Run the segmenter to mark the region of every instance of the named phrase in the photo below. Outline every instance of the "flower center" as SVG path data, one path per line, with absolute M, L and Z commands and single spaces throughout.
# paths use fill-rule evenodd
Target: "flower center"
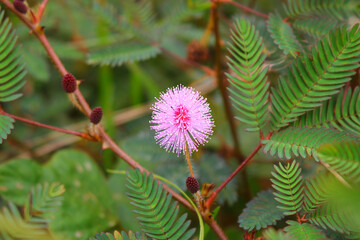
M 175 111 L 174 116 L 174 122 L 177 127 L 184 131 L 186 131 L 188 128 L 190 124 L 190 120 L 189 111 L 188 109 L 181 105 L 180 106 L 179 105 Z

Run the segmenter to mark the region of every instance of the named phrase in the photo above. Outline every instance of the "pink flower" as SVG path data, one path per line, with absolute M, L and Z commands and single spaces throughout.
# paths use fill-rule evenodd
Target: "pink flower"
M 189 87 L 180 86 L 169 89 L 164 93 L 160 93 L 160 97 L 152 107 L 153 112 L 152 119 L 149 123 L 154 124 L 150 127 L 156 131 L 155 138 L 158 143 L 168 151 L 177 152 L 178 156 L 182 151 L 184 154 L 187 146 L 190 152 L 197 151 L 197 147 L 201 144 L 204 144 L 212 133 L 212 127 L 215 125 L 211 115 L 209 105 L 206 101 L 206 98 L 202 97 L 200 93 Z

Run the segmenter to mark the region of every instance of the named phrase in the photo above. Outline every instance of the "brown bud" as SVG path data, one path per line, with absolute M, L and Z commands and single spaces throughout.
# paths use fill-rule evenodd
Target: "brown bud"
M 26 4 L 25 5 L 24 1 L 19 0 L 15 0 L 13 3 L 14 8 L 19 12 L 23 14 L 26 14 L 28 10 L 28 8 Z
M 101 121 L 103 113 L 102 108 L 100 107 L 95 107 L 92 111 L 90 115 L 90 122 L 96 125 L 97 124 Z
M 198 41 L 194 41 L 190 42 L 187 48 L 187 59 L 191 61 L 198 62 L 203 62 L 208 60 L 209 58 L 209 53 L 208 48 Z
M 199 183 L 197 179 L 193 177 L 188 177 L 186 180 L 186 185 L 189 191 L 194 194 L 195 193 L 199 190 Z
M 63 89 L 64 89 L 66 93 L 72 93 L 76 90 L 77 86 L 76 79 L 72 74 L 68 73 L 63 77 L 62 82 Z

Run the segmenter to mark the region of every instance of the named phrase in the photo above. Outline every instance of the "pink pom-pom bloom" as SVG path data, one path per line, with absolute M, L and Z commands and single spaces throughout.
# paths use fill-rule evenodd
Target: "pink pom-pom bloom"
M 149 123 L 154 124 L 150 127 L 156 131 L 155 138 L 158 143 L 168 151 L 177 152 L 179 156 L 181 152 L 185 153 L 187 146 L 190 153 L 197 150 L 197 148 L 200 144 L 204 144 L 212 133 L 212 127 L 214 126 L 214 122 L 210 113 L 211 111 L 205 97 L 200 96 L 200 93 L 189 87 L 179 86 L 169 89 L 165 93 L 161 93 L 160 97 L 152 107 L 153 112 L 152 119 Z

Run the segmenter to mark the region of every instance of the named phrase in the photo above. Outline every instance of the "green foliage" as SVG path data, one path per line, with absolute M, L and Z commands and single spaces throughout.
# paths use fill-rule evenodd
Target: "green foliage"
M 132 204 L 137 209 L 133 211 L 139 215 L 138 220 L 143 227 L 142 231 L 145 232 L 148 237 L 155 239 L 190 239 L 196 230 L 194 229 L 187 230 L 190 224 L 190 220 L 186 220 L 188 214 L 184 214 L 179 218 L 177 219 L 179 208 L 176 202 L 172 202 L 172 196 L 163 189 L 163 185 L 151 176 L 153 175 L 147 176 L 145 172 L 141 173 L 139 169 L 132 171 L 127 172 L 128 188 L 131 191 L 126 193 Z
M 263 140 L 264 145 L 264 152 L 269 154 L 273 156 L 276 155 L 280 158 L 290 159 L 294 156 L 299 157 L 306 158 L 310 156 L 314 157 L 318 162 L 317 152 L 317 148 L 322 144 L 330 142 L 346 140 L 354 140 L 357 138 L 352 135 L 345 132 L 341 132 L 337 130 L 331 129 L 322 128 L 294 127 L 290 127 L 276 133 L 272 136 L 270 140 Z
M 300 43 L 297 39 L 291 27 L 288 23 L 283 20 L 279 14 L 270 14 L 267 24 L 268 24 L 268 30 L 271 34 L 271 36 L 273 39 L 275 43 L 283 52 L 286 55 L 290 54 L 291 56 L 295 58 L 302 52 L 303 52 L 303 49 Z
M 278 89 L 274 89 L 271 96 L 272 102 L 273 129 L 276 130 L 293 122 L 300 116 L 316 107 L 321 106 L 322 102 L 329 99 L 331 95 L 338 93 L 339 89 L 347 82 L 352 79 L 349 77 L 355 74 L 353 70 L 359 67 L 358 63 L 359 59 L 358 55 L 360 51 L 360 36 L 359 25 L 355 25 L 349 33 L 346 28 L 342 28 L 332 33 L 317 44 L 317 49 L 313 47 L 312 54 L 312 58 L 305 56 L 296 59 L 293 63 L 287 70 L 287 81 L 283 78 L 280 79 Z
M 338 27 L 342 27 L 343 23 L 335 19 L 331 19 L 324 17 L 308 17 L 310 18 L 298 19 L 297 19 L 293 22 L 292 27 L 297 30 L 299 30 L 315 38 L 316 39 L 320 39 L 330 32 L 334 30 Z
M 301 168 L 299 168 L 299 164 L 295 160 L 290 164 L 284 165 L 280 162 L 278 166 L 274 165 L 276 172 L 272 172 L 273 178 L 271 179 L 272 187 L 277 191 L 274 192 L 275 200 L 280 203 L 279 208 L 283 210 L 285 215 L 292 215 L 299 212 L 302 208 L 303 196 L 303 188 L 302 183 Z
M 247 204 L 247 206 L 243 211 L 238 220 L 240 227 L 241 227 L 248 231 L 252 231 L 253 229 L 260 230 L 261 228 L 265 228 L 270 225 L 275 225 L 276 221 L 281 220 L 284 216 L 283 212 L 277 208 L 277 202 L 272 195 L 274 194 L 272 190 L 267 191 L 263 191 L 261 192 Z
M 284 9 L 288 16 L 293 17 L 298 17 L 300 16 L 305 17 L 311 15 L 325 15 L 333 17 L 339 19 L 343 19 L 346 15 L 346 14 L 351 8 L 351 0 L 288 0 L 288 4 L 284 5 Z
M 93 51 L 89 54 L 87 63 L 94 64 L 116 66 L 120 66 L 127 62 L 131 62 L 148 59 L 149 58 L 154 57 L 160 53 L 160 49 L 155 45 L 137 44 L 122 44 L 124 45 L 109 46 L 99 49 Z
M 264 47 L 259 33 L 252 24 L 242 19 L 235 23 L 235 28 L 232 32 L 232 42 L 229 47 L 229 51 L 231 55 L 228 59 L 231 72 L 227 75 L 232 86 L 229 90 L 232 94 L 231 100 L 232 99 L 234 107 L 238 110 L 241 115 L 236 118 L 252 127 L 246 130 L 253 131 L 257 131 L 263 128 L 266 122 L 266 118 L 269 104 L 268 101 L 269 94 L 268 90 L 269 86 L 266 75 L 268 67 L 264 67 L 264 63 L 266 55 L 263 52 Z
M 12 118 L 8 116 L 3 115 L 2 116 L 0 112 L 0 145 L 3 141 L 3 140 L 7 139 L 7 136 L 12 132 L 10 131 L 14 128 L 13 124 L 15 120 Z
M 263 233 L 265 240 L 289 240 L 290 238 L 289 234 L 286 233 L 282 231 L 277 231 L 273 228 L 267 228 Z
M 66 193 L 61 205 L 56 212 L 47 212 L 47 218 L 54 220 L 49 223 L 50 229 L 55 238 L 59 238 L 73 240 L 89 238 L 97 232 L 104 231 L 115 225 L 116 221 L 112 214 L 113 204 L 109 189 L 104 187 L 106 183 L 103 175 L 96 164 L 85 154 L 79 151 L 71 150 L 63 150 L 56 153 L 46 164 L 42 166 L 33 160 L 18 159 L 10 161 L 4 164 L 0 165 L 0 193 L 2 198 L 8 201 L 14 202 L 18 205 L 25 205 L 28 198 L 28 192 L 39 183 L 48 182 L 61 182 L 66 187 Z M 50 205 L 42 205 L 40 201 L 36 201 L 40 209 L 51 207 Z
M 320 106 L 300 117 L 294 124 L 295 126 L 304 127 L 304 126 L 317 127 L 335 128 L 341 131 L 348 131 L 358 135 L 360 134 L 360 98 L 359 89 L 357 86 L 354 91 L 349 88 L 346 92 L 342 89 L 339 95 L 332 97 L 330 100 L 326 101 Z
M 51 219 L 46 217 L 47 212 L 56 210 L 61 204 L 62 199 L 61 195 L 65 192 L 64 186 L 54 183 L 50 185 L 46 183 L 42 185 L 37 185 L 35 189 L 32 190 L 24 208 L 23 216 L 12 202 L 9 203 L 9 207 L 4 207 L 0 213 L 0 239 L 41 239 L 53 239 L 48 230 L 48 223 Z
M 330 168 L 336 171 L 345 178 L 350 180 L 356 183 L 360 183 L 360 146 L 359 142 L 353 142 L 350 141 L 346 142 L 341 142 L 324 144 L 317 150 L 319 159 L 324 163 L 329 164 Z
M 327 240 L 326 236 L 322 233 L 320 229 L 315 226 L 305 223 L 301 224 L 295 221 L 290 221 L 291 220 L 287 221 L 288 226 L 284 229 L 284 230 L 290 234 L 291 239 L 296 240 L 303 240 L 307 239 L 312 240 Z
M 144 236 L 139 233 L 134 233 L 130 231 L 128 234 L 125 232 L 121 232 L 121 234 L 117 231 L 115 231 L 113 235 L 109 233 L 104 233 L 96 234 L 96 238 L 92 237 L 91 236 L 90 240 L 146 240 L 145 236 Z
M 8 19 L 4 17 L 4 11 L 0 10 L 0 102 L 7 102 L 15 100 L 22 96 L 22 94 L 16 92 L 26 83 L 22 80 L 26 73 L 24 70 L 24 65 L 20 56 L 19 55 L 19 51 L 16 45 L 17 38 L 14 31 L 12 30 L 12 26 Z
M 326 189 L 326 183 L 329 179 L 329 177 L 325 175 L 321 174 L 315 178 L 311 179 L 311 181 L 306 181 L 305 191 L 304 192 L 305 198 L 303 206 L 304 211 L 309 212 L 310 212 L 321 206 L 326 202 L 329 189 Z

